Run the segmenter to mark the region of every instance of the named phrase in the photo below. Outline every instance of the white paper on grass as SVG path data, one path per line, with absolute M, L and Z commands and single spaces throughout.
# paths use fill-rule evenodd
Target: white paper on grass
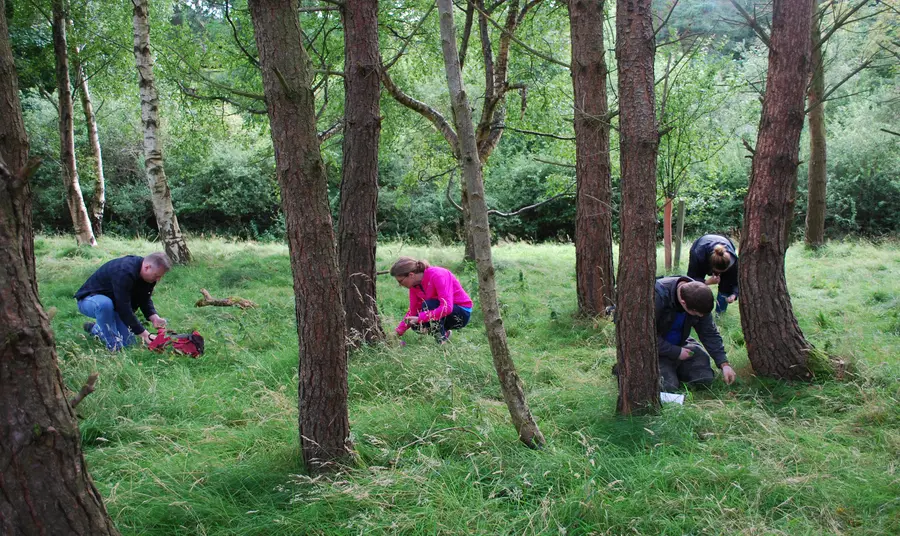
M 660 392 L 660 399 L 662 403 L 675 403 L 683 405 L 685 396 L 683 394 L 679 394 L 664 392 Z

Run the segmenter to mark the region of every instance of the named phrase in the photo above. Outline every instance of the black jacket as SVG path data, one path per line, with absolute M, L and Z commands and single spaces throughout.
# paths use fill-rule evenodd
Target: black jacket
M 710 262 L 710 257 L 714 251 L 716 245 L 723 244 L 733 259 L 732 265 L 720 275 L 719 292 L 726 296 L 739 295 L 738 272 L 738 257 L 734 245 L 728 238 L 718 235 L 709 234 L 701 237 L 694 242 L 690 250 L 687 276 L 698 281 L 703 281 L 706 275 L 712 275 L 713 271 Z
M 103 295 L 109 297 L 113 302 L 115 311 L 135 335 L 141 334 L 145 329 L 133 312 L 139 308 L 148 319 L 156 313 L 151 297 L 155 284 L 144 281 L 140 274 L 143 258 L 129 255 L 124 257 L 112 260 L 101 266 L 84 284 L 73 297 L 80 300 L 92 295 Z
M 682 347 L 668 342 L 665 337 L 671 329 L 678 313 L 684 311 L 678 302 L 676 289 L 679 282 L 691 282 L 690 278 L 678 276 L 659 278 L 655 283 L 655 305 L 658 353 L 660 357 L 678 361 Z M 692 328 L 696 331 L 698 337 L 706 350 L 719 368 L 727 361 L 724 344 L 710 313 L 700 318 L 686 313 L 681 337 L 682 345 L 689 336 Z

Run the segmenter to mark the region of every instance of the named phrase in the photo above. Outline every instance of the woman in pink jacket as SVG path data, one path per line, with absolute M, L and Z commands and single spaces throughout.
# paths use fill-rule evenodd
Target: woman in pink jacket
M 462 287 L 459 281 L 449 270 L 439 267 L 433 267 L 423 260 L 418 260 L 408 257 L 401 257 L 393 265 L 390 272 L 400 285 L 409 289 L 409 309 L 396 329 L 396 333 L 401 336 L 411 327 L 421 332 L 433 332 L 438 343 L 443 344 L 450 340 L 451 330 L 464 327 L 469 321 L 472 309 L 472 301 Z

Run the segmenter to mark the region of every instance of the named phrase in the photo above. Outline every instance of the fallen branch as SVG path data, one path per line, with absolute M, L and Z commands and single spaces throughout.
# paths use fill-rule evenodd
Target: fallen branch
M 74 409 L 84 398 L 95 390 L 95 384 L 99 376 L 99 372 L 92 372 L 89 377 L 86 384 L 83 386 L 78 394 L 70 400 L 70 406 Z
M 195 302 L 195 307 L 212 306 L 218 306 L 222 307 L 231 306 L 236 306 L 242 309 L 252 308 L 256 308 L 257 304 L 249 300 L 238 297 L 230 297 L 223 299 L 217 299 L 212 297 L 206 289 L 199 289 L 204 298 Z

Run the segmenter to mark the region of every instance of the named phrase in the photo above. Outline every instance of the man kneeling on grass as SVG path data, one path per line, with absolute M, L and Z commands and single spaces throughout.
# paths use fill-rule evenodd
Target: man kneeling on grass
M 691 385 L 710 386 L 715 375 L 710 365 L 710 355 L 721 370 L 725 383 L 731 385 L 737 376 L 727 361 L 724 345 L 711 314 L 714 307 L 714 298 L 711 290 L 705 283 L 685 277 L 674 276 L 657 279 L 655 283 L 655 306 L 658 346 L 660 378 L 663 390 L 670 392 L 678 389 L 681 382 Z M 691 328 L 695 330 L 702 344 L 689 337 Z
M 165 253 L 157 252 L 144 257 L 127 256 L 109 261 L 100 267 L 75 294 L 79 311 L 86 316 L 96 319 L 96 322 L 85 322 L 84 330 L 101 339 L 111 351 L 115 351 L 136 342 L 135 335 L 140 337 L 147 346 L 151 341 L 149 333 L 133 312 L 139 308 L 155 328 L 164 328 L 167 322 L 157 314 L 151 297 L 155 284 L 171 269 L 171 262 Z

